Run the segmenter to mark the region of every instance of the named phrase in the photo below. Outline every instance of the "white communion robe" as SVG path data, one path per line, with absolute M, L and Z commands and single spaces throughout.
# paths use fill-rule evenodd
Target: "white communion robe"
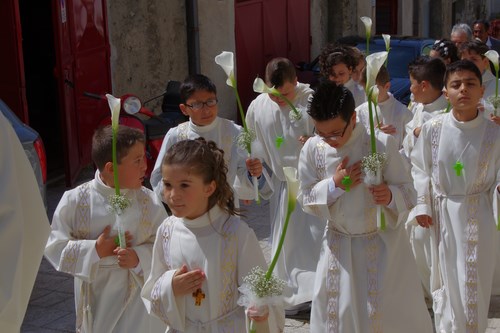
M 14 130 L 6 118 L 0 112 L 0 173 L 1 177 L 0 196 L 0 252 L 3 259 L 0 271 L 0 332 L 5 333 L 18 333 L 22 324 L 41 261 L 44 247 L 50 231 L 50 227 L 45 209 L 32 168 L 28 160 L 25 152 Z
M 302 114 L 302 120 L 298 123 L 292 123 L 289 115 L 291 111 L 289 106 L 280 107 L 266 94 L 260 94 L 249 106 L 246 117 L 247 126 L 255 130 L 257 138 L 264 150 L 264 161 L 272 169 L 273 175 L 274 192 L 270 200 L 270 212 L 272 251 L 274 255 L 284 225 L 288 200 L 286 181 L 283 171 L 283 167 L 297 167 L 302 144 L 297 139 L 302 135 L 312 136 L 314 126 L 312 120 L 306 112 L 305 108 L 313 91 L 308 84 L 298 83 L 295 89 L 296 97 L 293 102 Z M 297 206 L 291 215 L 284 244 L 275 269 L 278 276 L 288 282 L 287 298 L 285 298 L 286 309 L 312 300 L 313 284 L 316 267 L 321 247 L 321 239 L 326 221 L 305 213 L 297 202 Z M 284 141 L 278 149 L 276 142 L 279 137 Z
M 351 79 L 343 85 L 352 93 L 355 103 L 355 107 L 357 107 L 361 105 L 367 101 L 366 98 L 366 94 L 362 86 L 358 84 L 358 83 Z
M 71 190 L 65 192 L 54 213 L 51 233 L 45 249 L 45 256 L 56 269 L 74 276 L 75 289 L 76 325 L 77 332 L 163 332 L 166 326 L 158 320 L 149 316 L 140 296 L 141 289 L 150 271 L 153 245 L 157 228 L 167 216 L 165 209 L 154 193 L 145 187 L 137 190 L 121 190 L 122 194 L 131 201 L 131 206 L 127 207 L 122 216 L 123 227 L 133 235 L 132 248 L 136 251 L 140 264 L 134 269 L 126 269 L 119 267 L 116 256 L 110 256 L 100 259 L 95 248 L 97 238 L 103 231 L 106 226 L 115 224 L 115 215 L 111 210 L 108 199 L 116 191 L 103 183 L 97 170 L 94 179 Z
M 500 127 L 480 116 L 471 121 L 465 122 L 458 122 L 451 112 L 437 117 L 423 125 L 421 135 L 412 154 L 413 167 L 412 172 L 418 197 L 413 215 L 431 215 L 434 223 L 431 235 L 432 257 L 431 288 L 434 304 L 436 332 L 485 332 L 487 325 L 487 319 L 493 275 L 499 243 L 499 239 L 495 219 L 499 195 L 496 190 L 500 180 Z M 457 161 L 463 164 L 461 175 L 457 176 L 454 166 Z
M 233 189 L 236 198 L 235 203 L 238 204 L 238 199 L 247 200 L 254 200 L 253 185 L 247 176 L 246 157 L 236 143 L 236 139 L 243 128 L 230 120 L 218 117 L 210 125 L 204 126 L 199 126 L 195 124 L 190 120 L 181 124 L 176 127 L 169 130 L 164 139 L 150 179 L 151 184 L 156 194 L 162 199 L 163 186 L 161 170 L 162 162 L 164 157 L 171 146 L 180 141 L 188 139 L 194 139 L 201 137 L 215 142 L 219 148 L 224 151 L 224 157 L 228 170 L 227 181 Z
M 168 326 L 166 332 L 205 333 L 230 332 L 247 332 L 245 309 L 237 304 L 239 296 L 238 288 L 243 282 L 243 278 L 255 267 L 267 268 L 264 256 L 254 232 L 241 219 L 229 215 L 217 205 L 202 216 L 192 220 L 171 216 L 163 222 L 158 231 L 153 251 L 152 269 L 143 289 L 142 296 L 149 304 L 149 311 L 164 321 Z M 172 287 L 174 273 L 185 264 L 189 270 L 201 269 L 206 276 L 201 288 L 202 297 L 197 306 L 195 296 L 191 294 L 175 296 Z M 269 307 L 269 318 L 266 323 L 258 324 L 258 332 L 282 332 L 284 327 L 284 311 L 280 305 Z
M 359 122 L 348 141 L 340 149 L 335 149 L 318 137 L 311 138 L 305 145 L 301 153 L 299 167 L 300 190 L 299 197 L 306 211 L 328 220 L 323 242 L 323 246 L 316 274 L 311 315 L 311 332 L 356 333 L 373 332 L 396 333 L 432 333 L 431 319 L 426 308 L 415 265 L 404 227 L 408 212 L 414 205 L 415 195 L 409 171 L 393 137 L 377 132 L 377 151 L 387 153 L 387 163 L 383 170 L 383 179 L 389 186 L 392 193 L 392 200 L 388 207 L 383 207 L 387 225 L 384 231 L 377 230 L 376 207 L 367 186 L 363 183 L 346 192 L 341 189 L 333 190 L 331 180 L 337 167 L 345 157 L 349 157 L 350 165 L 370 154 L 370 134 Z
M 415 221 L 411 218 L 407 223 L 407 229 L 410 241 L 417 265 L 418 273 L 420 277 L 426 298 L 430 300 L 431 296 L 430 291 L 430 267 L 431 263 L 430 244 L 430 230 L 423 228 L 419 228 Z M 448 103 L 444 95 L 442 95 L 431 103 L 427 104 L 417 103 L 413 103 L 410 111 L 414 114 L 413 118 L 406 126 L 406 136 L 403 142 L 403 148 L 404 154 L 410 163 L 410 156 L 417 139 L 413 133 L 414 129 L 422 126 L 425 122 L 442 113 L 447 107 Z
M 413 115 L 409 109 L 403 104 L 394 98 L 393 94 L 389 93 L 389 98 L 383 102 L 379 102 L 377 108 L 379 119 L 384 125 L 393 125 L 396 129 L 396 133 L 392 134 L 397 142 L 399 148 L 402 148 L 403 143 L 403 139 L 406 133 L 405 128 L 406 124 L 412 120 Z M 359 120 L 366 128 L 370 128 L 369 121 L 369 112 L 368 103 L 366 102 L 356 108 L 357 116 Z M 374 114 L 374 122 L 376 126 L 376 119 Z

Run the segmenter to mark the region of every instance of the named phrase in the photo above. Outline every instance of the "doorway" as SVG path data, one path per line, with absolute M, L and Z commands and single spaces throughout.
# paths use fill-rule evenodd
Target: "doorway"
M 61 113 L 58 101 L 58 90 L 54 70 L 56 66 L 56 60 L 52 19 L 52 9 L 50 1 L 39 1 L 19 0 L 19 7 L 21 23 L 23 56 L 24 60 L 27 104 L 28 104 L 29 125 L 39 133 L 44 143 L 47 157 L 47 177 L 49 181 L 64 176 L 64 159 L 63 140 L 61 126 Z

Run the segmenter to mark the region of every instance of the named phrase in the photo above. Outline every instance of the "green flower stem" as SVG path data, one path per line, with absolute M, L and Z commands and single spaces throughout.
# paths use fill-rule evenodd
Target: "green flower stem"
M 249 329 L 249 333 L 256 333 L 257 331 L 257 329 L 256 329 L 254 320 L 252 319 L 250 322 Z
M 386 224 L 385 215 L 383 211 L 381 210 L 380 214 L 381 218 L 381 224 L 380 228 L 383 232 L 386 228 Z
M 375 113 L 377 123 L 377 127 L 379 127 L 380 129 L 381 122 L 380 122 L 378 113 L 377 108 L 377 102 L 372 102 L 374 103 Z
M 296 204 L 295 200 L 290 200 L 290 198 L 289 197 L 288 203 L 287 212 L 284 225 L 283 228 L 276 251 L 274 255 L 265 277 L 269 280 L 276 265 L 279 256 L 282 249 L 287 230 L 289 221 L 292 214 L 295 208 Z
M 117 141 L 117 134 L 118 128 L 112 128 L 112 152 L 113 174 L 114 180 L 115 194 L 117 197 L 120 196 L 120 190 L 118 174 L 118 166 L 116 149 Z M 119 244 L 120 248 L 126 248 L 126 243 L 124 231 L 122 227 L 120 219 L 117 224 L 118 228 L 118 232 Z M 115 210 L 115 216 L 118 220 L 120 218 Z
M 498 214 L 497 221 L 497 230 L 500 231 L 500 214 L 496 213 Z
M 449 113 L 451 109 L 451 104 L 448 100 L 447 105 L 447 106 L 444 112 L 445 113 Z
M 368 96 L 369 118 L 370 126 L 370 132 L 371 148 L 372 154 L 375 154 L 377 152 L 376 148 L 376 144 L 375 133 L 373 115 L 372 104 L 371 97 L 372 93 L 371 90 Z
M 280 98 L 286 102 L 290 107 L 292 110 L 292 112 L 296 115 L 297 119 L 300 115 L 299 111 L 296 108 L 291 101 L 276 90 L 276 93 L 273 93 L 273 95 Z
M 247 126 L 243 109 L 240 97 L 237 89 L 236 80 L 232 79 L 231 82 L 232 82 L 232 86 L 234 90 L 241 119 L 243 127 L 243 130 L 248 134 L 249 132 Z M 260 204 L 260 196 L 258 190 L 258 181 L 257 177 L 253 176 L 252 175 L 252 180 L 254 185 L 254 189 L 256 194 L 255 196 L 255 200 L 257 204 Z M 246 149 L 248 153 L 249 156 L 251 156 L 251 142 L 247 142 L 246 145 Z

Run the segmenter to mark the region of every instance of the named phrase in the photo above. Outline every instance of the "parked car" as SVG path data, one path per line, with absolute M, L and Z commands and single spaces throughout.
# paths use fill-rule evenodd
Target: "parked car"
M 44 146 L 41 138 L 36 131 L 22 122 L 4 102 L 4 101 L 0 99 L 0 111 L 7 119 L 11 124 L 15 131 L 18 137 L 33 168 L 34 172 L 43 201 L 47 208 L 46 192 L 47 170 L 47 161 Z
M 391 79 L 391 88 L 390 90 L 394 97 L 406 105 L 408 105 L 410 98 L 410 82 L 408 72 L 408 64 L 419 56 L 424 55 L 428 55 L 434 42 L 434 39 L 425 39 L 413 37 L 403 37 L 391 36 L 390 50 L 388 60 L 388 68 Z M 297 66 L 297 74 L 300 82 L 311 84 L 311 88 L 315 88 L 319 81 L 320 76 L 319 59 L 319 55 L 310 63 L 299 63 Z M 382 37 L 376 36 L 370 42 L 370 53 L 385 51 L 385 43 Z M 366 42 L 359 38 L 355 46 L 362 51 L 366 51 Z

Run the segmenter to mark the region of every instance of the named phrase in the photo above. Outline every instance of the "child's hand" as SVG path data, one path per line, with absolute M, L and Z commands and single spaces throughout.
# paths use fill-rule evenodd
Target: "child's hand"
M 351 167 L 346 167 L 349 161 L 349 157 L 345 157 L 342 161 L 337 168 L 333 177 L 334 182 L 336 187 L 340 187 L 345 191 L 346 187 L 342 182 L 345 176 L 349 176 L 352 182 L 350 186 L 351 189 L 356 186 L 362 182 L 361 174 L 362 176 L 361 167 L 361 161 L 356 162 Z
M 260 177 L 262 173 L 262 164 L 260 160 L 256 158 L 249 158 L 247 159 L 246 160 L 246 166 L 248 171 L 251 175 L 256 177 Z
M 113 252 L 117 255 L 118 261 L 119 266 L 122 268 L 129 269 L 134 268 L 138 265 L 139 261 L 139 259 L 135 250 L 131 248 L 121 249 L 123 248 L 117 247 Z
M 310 137 L 310 136 L 304 135 L 299 137 L 299 141 L 303 146 L 306 142 Z
M 384 183 L 377 185 L 373 185 L 368 188 L 370 192 L 371 193 L 375 204 L 387 206 L 391 201 L 392 197 L 392 193 L 388 185 Z
M 114 237 L 110 237 L 109 233 L 110 235 L 111 226 L 108 225 L 98 237 L 95 245 L 98 256 L 101 258 L 114 255 L 114 251 L 117 246 L 116 246 L 115 242 Z
M 202 284 L 205 279 L 205 273 L 199 269 L 188 271 L 187 267 L 184 263 L 181 268 L 176 271 L 173 278 L 172 285 L 173 291 L 175 296 L 180 296 L 188 294 L 195 292 L 199 288 L 201 288 Z
M 500 125 L 500 116 L 496 116 L 492 114 L 490 116 L 490 120 L 494 122 L 498 125 Z
M 396 134 L 396 127 L 392 125 L 388 124 L 390 125 L 379 124 L 382 125 L 379 128 L 381 131 L 387 134 L 392 135 Z
M 417 222 L 421 227 L 428 228 L 432 225 L 433 225 L 432 217 L 431 217 L 427 215 L 417 215 L 416 218 Z
M 418 138 L 420 134 L 421 130 L 421 127 L 416 127 L 413 132 L 415 137 L 416 137 Z
M 256 322 L 262 322 L 267 320 L 269 316 L 269 308 L 266 304 L 266 306 L 258 307 L 253 306 L 248 308 L 247 313 L 248 317 Z

